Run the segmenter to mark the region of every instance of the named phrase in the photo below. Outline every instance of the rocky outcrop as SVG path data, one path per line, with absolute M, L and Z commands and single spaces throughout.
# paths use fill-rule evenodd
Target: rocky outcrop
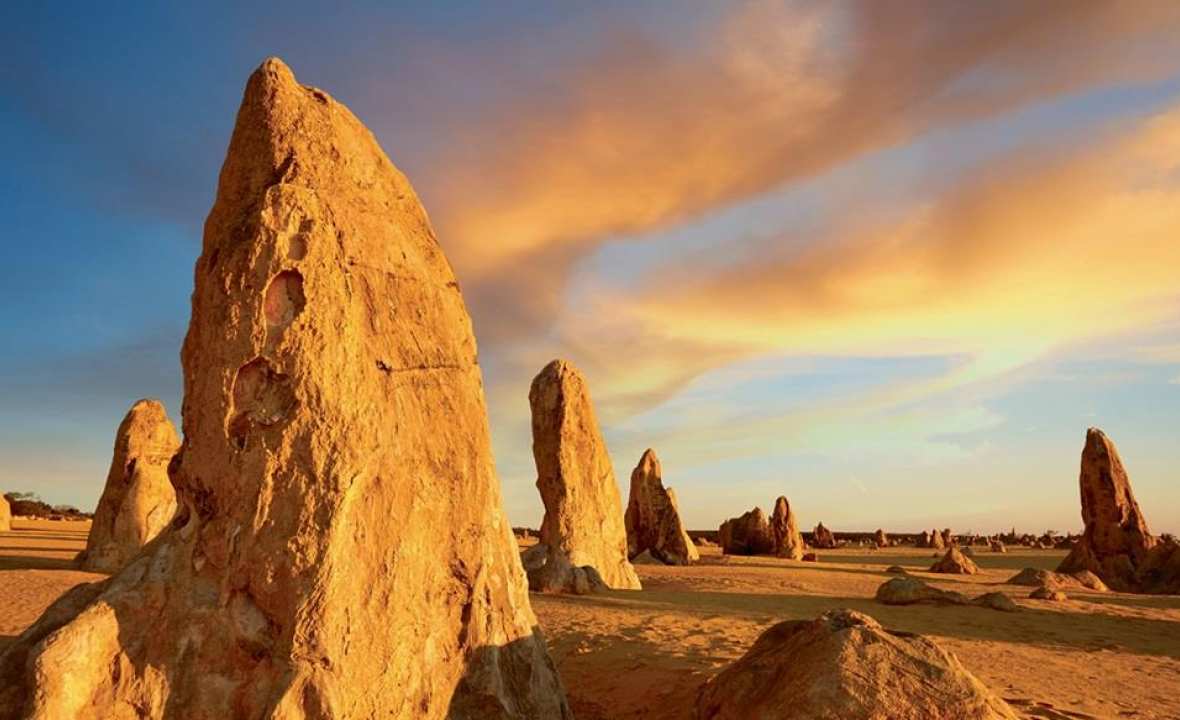
M 880 528 L 874 532 L 874 543 L 879 548 L 883 548 L 888 547 L 890 543 L 887 534 Z
M 496 477 L 474 335 L 457 283 L 413 189 L 353 113 L 320 90 L 299 85 L 286 65 L 272 58 L 249 78 L 197 263 L 191 321 L 181 355 L 184 373 L 183 446 L 169 468 L 181 508 L 172 524 L 116 576 L 69 591 L 0 656 L 0 718 L 262 718 L 273 720 L 344 718 L 571 718 L 558 677 L 538 630 Z
M 566 360 L 553 360 L 534 379 L 528 393 L 532 416 L 533 453 L 538 475 L 536 483 L 545 508 L 538 544 L 524 558 L 531 589 L 542 592 L 578 592 L 578 568 L 592 583 L 595 575 L 609 589 L 640 589 L 640 582 L 628 557 L 628 540 L 620 498 L 611 462 L 595 416 L 587 383 L 581 372 Z
M 969 603 L 969 599 L 964 595 L 958 592 L 942 590 L 928 585 L 919 579 L 909 576 L 890 579 L 877 588 L 875 599 L 879 602 L 889 605 L 934 604 L 940 605 L 945 604 L 964 605 Z
M 1081 571 L 1074 573 L 1060 573 L 1041 569 L 1025 568 L 1007 580 L 1006 584 L 1036 587 L 1047 587 L 1054 590 L 1064 588 L 1079 587 L 1102 592 L 1108 591 L 1107 586 L 1095 575 L 1087 571 Z
M 944 556 L 930 567 L 929 572 L 937 573 L 974 575 L 980 570 L 973 560 L 965 555 L 957 545 L 952 545 L 946 552 Z
M 0 532 L 7 532 L 12 530 L 11 525 L 12 515 L 10 506 L 6 498 L 0 493 Z
M 1174 542 L 1162 542 L 1152 534 L 1133 494 L 1128 475 L 1115 445 L 1100 429 L 1089 428 L 1082 454 L 1079 480 L 1084 531 L 1058 568 L 1059 572 L 1091 571 L 1108 586 L 1117 591 L 1157 593 L 1180 593 L 1180 545 Z
M 716 720 L 840 718 L 844 720 L 917 720 L 936 717 L 945 720 L 1014 720 L 1018 717 L 1005 702 L 974 677 L 951 653 L 924 636 L 886 630 L 871 617 L 851 610 L 835 610 L 811 621 L 786 621 L 773 626 L 759 637 L 747 653 L 702 686 L 697 705 L 697 720 Z
M 820 522 L 813 531 L 812 538 L 812 546 L 818 549 L 833 549 L 838 546 L 833 533 Z
M 1047 586 L 1040 586 L 1032 591 L 1029 596 L 1032 599 L 1044 600 L 1054 602 L 1065 602 L 1068 598 L 1066 594 L 1060 590 L 1054 589 Z
M 756 507 L 737 518 L 732 518 L 723 522 L 719 529 L 719 542 L 723 553 L 730 555 L 756 555 L 773 553 L 775 545 L 768 521 L 761 508 Z
M 666 564 L 685 565 L 699 560 L 699 552 L 689 537 L 681 520 L 675 495 L 672 489 L 663 487 L 660 461 L 653 450 L 647 449 L 632 473 L 628 503 L 624 519 L 627 538 L 628 556 L 631 560 L 642 553 L 650 552 L 651 556 Z
M 804 544 L 802 535 L 798 528 L 794 514 L 786 497 L 781 496 L 776 499 L 774 510 L 770 522 L 770 528 L 774 546 L 774 554 L 779 557 L 797 560 L 802 560 L 804 552 Z
M 177 510 L 176 494 L 168 476 L 168 464 L 179 448 L 180 441 L 162 403 L 151 398 L 135 402 L 117 429 L 112 460 L 104 488 L 96 509 L 85 549 L 77 558 L 77 564 L 82 569 L 94 572 L 113 573 L 120 569 L 167 526 Z
M 918 604 L 933 605 L 972 605 L 1007 612 L 1016 612 L 1018 608 L 1011 598 L 999 592 L 986 593 L 971 599 L 959 592 L 943 590 L 931 586 L 919 579 L 908 575 L 891 579 L 879 586 L 875 595 L 876 601 L 886 605 L 894 605 L 901 606 Z
M 980 595 L 971 600 L 970 604 L 1004 612 L 1016 612 L 1020 609 L 1011 598 L 1001 592 L 991 592 Z
M 996 540 L 990 540 L 989 543 L 989 548 L 991 552 L 996 553 L 1007 553 L 1007 549 L 1005 545 L 1002 541 Z

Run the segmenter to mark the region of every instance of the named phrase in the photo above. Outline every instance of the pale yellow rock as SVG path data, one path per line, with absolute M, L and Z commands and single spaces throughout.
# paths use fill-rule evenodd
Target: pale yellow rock
M 86 548 L 77 558 L 78 567 L 93 572 L 112 573 L 118 571 L 172 520 L 177 508 L 176 494 L 168 476 L 168 464 L 179 448 L 180 441 L 162 403 L 153 399 L 144 399 L 135 403 L 125 416 L 116 433 L 113 455 L 103 492 L 96 508 Z
M 332 720 L 371 718 L 570 718 L 563 691 L 538 630 L 493 467 L 482 382 L 471 325 L 458 286 L 414 191 L 353 113 L 321 91 L 299 85 L 286 65 L 272 58 L 249 78 L 196 267 L 191 321 L 182 352 L 184 443 L 171 471 L 181 508 L 173 525 L 112 579 L 69 592 L 0 656 L 0 719 L 63 720 L 69 718 Z
M 6 532 L 11 530 L 11 521 L 12 517 L 10 505 L 5 497 L 0 493 L 0 532 Z
M 544 592 L 589 592 L 600 584 L 611 589 L 640 589 L 640 582 L 628 557 L 624 515 L 612 465 L 595 416 L 586 380 L 579 370 L 566 360 L 553 360 L 533 380 L 529 394 L 532 417 L 533 452 L 538 475 L 537 484 L 545 509 L 538 542 L 524 557 L 531 589 Z
M 699 560 L 699 552 L 689 537 L 681 520 L 675 494 L 671 488 L 665 488 L 662 482 L 662 471 L 659 459 L 653 449 L 647 449 L 632 473 L 625 522 L 628 544 L 628 556 L 633 560 L 642 553 L 648 552 L 655 558 L 666 564 L 685 565 Z

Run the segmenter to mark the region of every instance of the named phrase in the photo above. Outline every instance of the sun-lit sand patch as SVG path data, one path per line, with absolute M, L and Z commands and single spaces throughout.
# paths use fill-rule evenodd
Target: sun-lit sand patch
M 107 576 L 73 570 L 73 559 L 85 546 L 91 523 L 87 521 L 56 521 L 16 517 L 11 532 L 0 532 L 0 652 L 16 636 L 36 620 L 47 606 L 68 589 L 79 583 L 101 580 Z
M 980 575 L 950 576 L 924 572 L 934 560 L 932 551 L 909 548 L 882 550 L 844 549 L 821 552 L 820 563 L 802 563 L 766 557 L 725 557 L 715 548 L 702 548 L 702 563 L 689 567 L 638 565 L 644 591 L 581 597 L 532 594 L 531 598 L 579 719 L 691 717 L 699 684 L 739 657 L 768 625 L 787 619 L 811 619 L 828 610 L 848 607 L 870 615 L 889 628 L 934 636 L 986 684 L 1030 717 L 1163 718 L 1180 716 L 1180 596 L 1151 597 L 1073 590 L 1066 602 L 1053 604 L 1027 599 L 1030 588 L 1003 584 L 1021 567 L 1053 568 L 1065 551 L 1014 549 L 1007 554 L 975 553 Z M 997 590 L 1007 593 L 1022 607 L 1018 614 L 1003 613 L 979 607 L 884 606 L 871 599 L 877 587 L 891 577 L 883 570 L 896 563 L 934 586 L 974 595 Z

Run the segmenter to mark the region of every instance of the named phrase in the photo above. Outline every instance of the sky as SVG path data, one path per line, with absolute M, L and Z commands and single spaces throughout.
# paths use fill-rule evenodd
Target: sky
M 131 4 L 9 3 L 0 8 L 0 195 L 5 216 L 0 248 L 0 486 L 91 510 L 102 490 L 117 424 L 136 398 L 159 397 L 180 425 L 180 346 L 188 321 L 193 267 L 245 79 L 266 56 L 281 56 L 303 83 L 326 89 L 367 124 L 422 197 L 473 316 L 506 510 L 513 524 L 537 526 L 543 511 L 534 483 L 527 396 L 530 379 L 555 356 L 571 360 L 585 372 L 625 502 L 630 472 L 647 446 L 656 449 L 689 528 L 703 530 L 785 493 L 803 527 L 905 531 L 948 526 L 960 531 L 1080 529 L 1077 466 L 1087 427 L 1101 427 L 1117 443 L 1152 530 L 1180 532 L 1180 48 L 1180 3 L 1160 2 L 685 2 L 346 4 Z

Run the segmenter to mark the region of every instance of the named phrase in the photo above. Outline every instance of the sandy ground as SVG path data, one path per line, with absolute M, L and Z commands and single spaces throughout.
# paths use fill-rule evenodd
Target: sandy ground
M 702 562 L 690 568 L 637 565 L 645 590 L 581 597 L 532 594 L 532 602 L 579 720 L 691 718 L 698 686 L 721 667 L 740 656 L 764 628 L 781 620 L 811 618 L 832 608 L 850 607 L 872 615 L 888 627 L 935 636 L 986 683 L 1031 718 L 1180 718 L 1180 596 L 1140 596 L 1075 590 L 1060 604 L 1027 599 L 1030 588 L 1001 584 L 1022 567 L 1053 568 L 1065 552 L 1015 549 L 1007 554 L 975 553 L 983 574 L 969 577 L 922 574 L 932 561 L 932 551 L 906 548 L 877 551 L 850 549 L 821 552 L 821 563 L 800 563 L 768 558 L 725 558 L 714 548 L 704 548 Z M 0 533 L 0 651 L 66 589 L 104 576 L 71 570 L 69 562 L 84 546 L 88 523 L 15 520 L 13 532 Z M 938 586 L 973 594 L 1000 589 L 1010 594 L 1022 607 L 1014 615 L 976 607 L 886 607 L 871 600 L 876 588 L 889 577 L 883 568 L 899 563 Z

